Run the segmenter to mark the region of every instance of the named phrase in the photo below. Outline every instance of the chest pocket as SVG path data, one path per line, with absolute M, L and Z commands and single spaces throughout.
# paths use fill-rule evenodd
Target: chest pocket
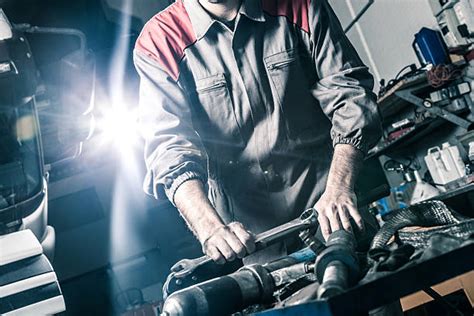
M 202 121 L 200 134 L 205 142 L 220 146 L 224 145 L 237 146 L 243 143 L 238 122 L 237 121 L 231 96 L 227 81 L 224 74 L 217 74 L 212 76 L 196 80 L 196 91 L 198 100 L 202 107 L 202 113 L 203 117 Z
M 264 58 L 265 65 L 268 73 L 272 89 L 272 93 L 276 103 L 279 104 L 286 127 L 288 136 L 292 139 L 297 140 L 305 136 L 302 134 L 311 134 L 311 130 L 316 128 L 318 113 L 317 109 L 318 105 L 311 94 L 310 89 L 310 80 L 308 70 L 304 70 L 304 64 L 301 57 L 296 49 L 291 49 Z

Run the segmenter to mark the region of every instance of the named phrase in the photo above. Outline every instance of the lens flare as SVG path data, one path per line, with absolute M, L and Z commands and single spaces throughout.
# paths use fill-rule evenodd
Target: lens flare
M 97 128 L 103 141 L 107 143 L 113 143 L 120 148 L 129 148 L 135 146 L 139 140 L 138 127 L 138 116 L 136 111 L 132 111 L 123 106 L 116 106 L 103 111 L 102 118 L 98 119 Z

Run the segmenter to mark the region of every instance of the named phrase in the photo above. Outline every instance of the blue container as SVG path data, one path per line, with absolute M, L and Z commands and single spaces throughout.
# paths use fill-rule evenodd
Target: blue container
M 448 60 L 448 53 L 444 42 L 441 35 L 438 31 L 423 27 L 416 35 L 415 33 L 415 39 L 412 45 L 415 51 L 422 66 L 426 66 L 428 64 L 438 65 L 441 64 L 446 64 Z

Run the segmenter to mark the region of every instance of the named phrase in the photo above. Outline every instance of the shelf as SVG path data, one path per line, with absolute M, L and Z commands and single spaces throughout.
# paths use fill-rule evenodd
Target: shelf
M 431 200 L 439 200 L 443 201 L 468 193 L 472 191 L 474 191 L 474 183 L 471 183 L 456 189 L 451 190 L 447 192 L 443 192 L 443 193 L 437 196 L 432 198 Z
M 411 128 L 404 134 L 398 138 L 389 142 L 381 144 L 380 143 L 371 149 L 368 153 L 367 159 L 377 156 L 379 156 L 391 150 L 412 144 L 414 142 L 420 138 L 428 134 L 436 128 L 443 124 L 444 120 L 440 118 L 430 118 L 415 126 Z
M 426 72 L 421 73 L 416 75 L 402 80 L 390 89 L 381 97 L 377 101 L 380 114 L 381 114 L 382 118 L 386 118 L 392 116 L 411 104 L 399 98 L 395 93 L 398 91 L 417 86 L 420 90 L 429 87 Z

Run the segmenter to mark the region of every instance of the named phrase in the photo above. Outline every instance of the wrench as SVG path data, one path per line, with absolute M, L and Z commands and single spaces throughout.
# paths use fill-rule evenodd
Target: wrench
M 309 229 L 318 225 L 317 216 L 317 212 L 313 207 L 303 212 L 301 216 L 291 221 L 261 233 L 257 235 L 255 239 L 256 249 L 260 250 L 283 240 L 296 235 L 300 232 Z M 191 274 L 199 267 L 212 261 L 211 257 L 205 256 L 194 259 L 184 259 L 175 264 L 170 270 L 173 271 L 176 278 L 183 278 Z

